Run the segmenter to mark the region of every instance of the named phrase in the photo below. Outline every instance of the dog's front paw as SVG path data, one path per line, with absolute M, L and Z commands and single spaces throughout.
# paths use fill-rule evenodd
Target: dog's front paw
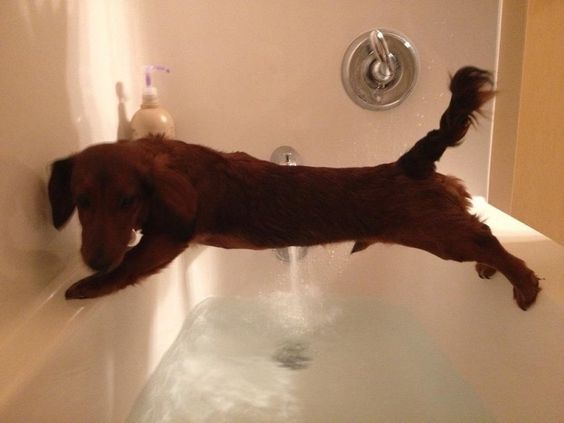
M 111 286 L 103 275 L 98 274 L 94 274 L 83 279 L 75 283 L 65 291 L 65 299 L 82 299 L 95 298 L 113 292 L 113 290 L 109 289 Z

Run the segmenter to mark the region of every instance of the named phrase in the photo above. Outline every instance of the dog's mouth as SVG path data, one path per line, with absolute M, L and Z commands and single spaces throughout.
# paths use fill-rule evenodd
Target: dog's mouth
M 141 235 L 132 230 L 125 239 L 120 240 L 120 242 L 99 242 L 101 241 L 91 242 L 88 238 L 84 239 L 81 249 L 81 253 L 84 263 L 93 271 L 97 273 L 104 274 L 108 273 L 118 268 L 124 259 L 127 252 L 139 242 Z
M 103 264 L 96 261 L 91 261 L 93 260 L 87 261 L 85 259 L 85 262 L 90 269 L 96 272 L 101 274 L 105 274 L 110 272 L 117 268 L 120 264 L 122 260 L 116 260 L 115 262 L 107 263 L 109 264 L 103 263 Z
M 85 251 L 82 252 L 82 256 L 85 263 L 89 268 L 95 272 L 103 274 L 111 272 L 119 266 L 123 260 L 125 255 L 126 250 L 120 254 L 110 254 L 102 250 L 100 250 L 94 254 L 90 253 L 90 254 Z

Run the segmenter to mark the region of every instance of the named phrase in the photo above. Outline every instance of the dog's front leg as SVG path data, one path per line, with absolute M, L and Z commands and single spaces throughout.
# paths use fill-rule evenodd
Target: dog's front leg
M 169 263 L 187 247 L 187 242 L 173 239 L 168 236 L 160 234 L 148 234 L 143 236 L 139 244 L 127 252 L 121 264 L 111 271 L 96 273 L 77 282 L 67 289 L 65 295 L 66 299 L 81 299 L 98 297 L 109 294 L 137 282 L 142 278 L 146 277 L 158 271 Z

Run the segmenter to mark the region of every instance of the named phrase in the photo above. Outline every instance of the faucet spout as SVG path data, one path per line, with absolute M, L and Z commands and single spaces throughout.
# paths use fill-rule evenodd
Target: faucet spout
M 290 166 L 296 166 L 302 164 L 301 156 L 299 154 L 295 149 L 289 146 L 281 146 L 274 150 L 271 156 L 270 160 L 274 163 L 281 165 Z

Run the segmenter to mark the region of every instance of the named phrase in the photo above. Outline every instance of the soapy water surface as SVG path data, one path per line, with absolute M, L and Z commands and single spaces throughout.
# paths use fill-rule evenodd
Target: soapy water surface
M 417 322 L 406 310 L 375 299 L 349 298 L 325 298 L 318 295 L 298 294 L 280 292 L 256 298 L 210 298 L 201 303 L 188 317 L 177 339 L 166 354 L 135 403 L 127 422 L 137 423 L 160 422 L 344 422 L 483 422 L 492 420 L 483 405 L 470 386 L 465 383 Z

